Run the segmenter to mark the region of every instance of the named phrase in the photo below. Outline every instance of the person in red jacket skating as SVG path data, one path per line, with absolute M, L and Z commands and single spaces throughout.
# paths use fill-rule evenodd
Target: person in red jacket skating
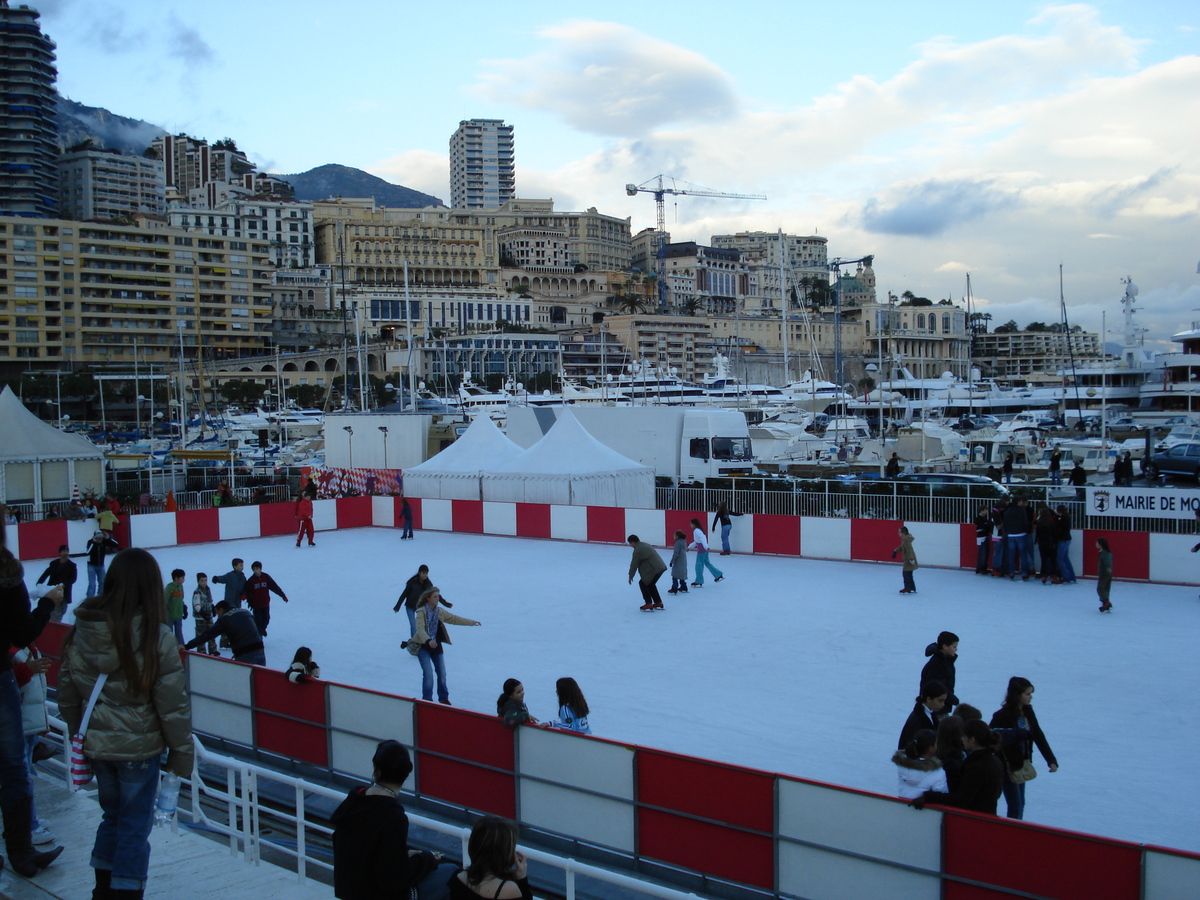
M 270 594 L 274 593 L 281 597 L 284 602 L 289 602 L 288 598 L 271 576 L 263 572 L 263 566 L 261 562 L 255 560 L 252 564 L 252 575 L 246 582 L 245 590 L 249 606 L 253 614 L 260 635 L 265 638 L 270 619 Z
M 310 490 L 307 486 L 296 500 L 294 515 L 299 521 L 299 525 L 296 540 L 296 547 L 301 546 L 302 539 L 307 536 L 308 546 L 315 546 L 314 540 L 313 513 L 313 504 Z

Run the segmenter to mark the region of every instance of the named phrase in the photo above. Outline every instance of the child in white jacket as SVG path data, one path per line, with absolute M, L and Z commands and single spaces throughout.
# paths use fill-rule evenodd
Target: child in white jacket
M 892 759 L 897 768 L 899 788 L 898 797 L 905 799 L 912 799 L 922 795 L 929 790 L 944 792 L 949 790 L 945 772 L 939 759 L 935 756 L 936 734 L 931 729 L 918 730 L 903 750 L 897 750 Z

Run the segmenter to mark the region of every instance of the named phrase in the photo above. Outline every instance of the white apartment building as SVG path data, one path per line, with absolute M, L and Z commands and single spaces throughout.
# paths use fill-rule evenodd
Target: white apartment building
M 88 149 L 63 154 L 58 161 L 60 215 L 64 218 L 81 221 L 98 220 L 112 220 L 134 215 L 164 216 L 166 210 L 165 197 L 164 164 L 161 160 L 125 154 L 109 150 Z
M 196 231 L 211 235 L 267 241 L 272 265 L 282 269 L 305 269 L 315 264 L 314 225 L 314 206 L 310 203 L 270 199 L 260 196 L 242 196 L 241 189 L 229 188 L 215 204 L 177 205 L 167 211 L 169 225 L 187 231 Z
M 495 209 L 515 195 L 515 171 L 513 126 L 504 124 L 503 120 L 483 119 L 461 120 L 458 130 L 449 139 L 452 208 L 458 209 Z

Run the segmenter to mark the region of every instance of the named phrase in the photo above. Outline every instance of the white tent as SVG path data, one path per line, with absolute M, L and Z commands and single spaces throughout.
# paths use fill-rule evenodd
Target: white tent
M 30 503 L 39 506 L 48 502 L 69 502 L 74 486 L 99 493 L 105 490 L 103 451 L 82 436 L 64 432 L 41 420 L 24 406 L 11 388 L 5 387 L 0 393 L 0 500 L 9 504 Z
M 405 496 L 432 499 L 480 499 L 480 475 L 482 471 L 506 464 L 523 452 L 522 448 L 501 433 L 493 421 L 485 414 L 476 417 L 459 439 L 426 461 L 403 471 L 403 485 Z
M 564 410 L 544 437 L 505 465 L 488 468 L 481 477 L 483 500 L 561 504 L 643 508 L 654 508 L 654 472 L 652 468 L 627 458 L 605 445 L 588 433 L 569 410 Z

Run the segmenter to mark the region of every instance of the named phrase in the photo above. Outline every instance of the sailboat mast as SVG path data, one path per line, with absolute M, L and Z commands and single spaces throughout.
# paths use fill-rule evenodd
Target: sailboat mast
M 778 232 L 779 246 L 779 268 L 781 303 L 782 338 L 783 360 L 783 384 L 786 388 L 790 378 L 789 372 L 790 368 L 788 332 L 788 311 L 787 282 L 785 272 L 784 247 L 784 237 L 781 227 Z

